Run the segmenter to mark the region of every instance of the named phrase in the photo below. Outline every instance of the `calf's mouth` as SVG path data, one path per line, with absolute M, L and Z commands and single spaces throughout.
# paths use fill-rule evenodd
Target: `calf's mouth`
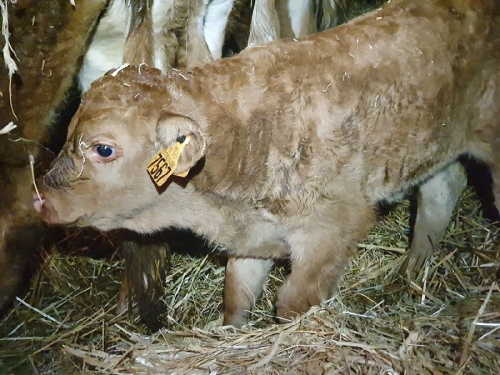
M 76 226 L 79 220 L 69 221 L 61 219 L 50 199 L 47 199 L 46 193 L 42 191 L 38 191 L 33 190 L 33 205 L 35 210 L 43 221 L 47 222 L 48 224 L 68 226 Z

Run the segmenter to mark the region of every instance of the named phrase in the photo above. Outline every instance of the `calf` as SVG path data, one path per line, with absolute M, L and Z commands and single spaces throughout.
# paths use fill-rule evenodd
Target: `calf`
M 53 224 L 93 226 L 102 230 L 125 228 L 147 233 L 171 226 L 185 227 L 226 246 L 230 255 L 258 258 L 291 257 L 292 271 L 277 296 L 277 315 L 286 319 L 329 297 L 342 274 L 351 250 L 365 235 L 375 219 L 374 205 L 381 200 L 391 199 L 426 180 L 456 160 L 459 155 L 469 154 L 490 164 L 495 183 L 500 176 L 498 146 L 500 110 L 499 102 L 500 74 L 500 6 L 492 0 L 472 1 L 394 1 L 379 10 L 337 28 L 297 41 L 279 41 L 194 70 L 192 74 L 170 70 L 167 77 L 146 66 L 116 69 L 91 86 L 70 126 L 68 140 L 51 171 L 40 181 L 41 199 L 34 197 L 34 206 L 44 220 Z M 262 285 L 249 278 L 248 286 L 257 294 Z M 175 176 L 167 180 L 161 171 L 169 169 Z M 500 199 L 500 185 L 495 184 L 495 196 Z M 145 171 L 149 164 L 151 177 Z

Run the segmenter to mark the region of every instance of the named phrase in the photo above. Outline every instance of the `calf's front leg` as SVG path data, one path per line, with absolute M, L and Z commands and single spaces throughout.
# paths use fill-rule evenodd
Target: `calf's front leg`
M 273 264 L 273 261 L 269 259 L 247 258 L 240 258 L 230 257 L 226 267 L 225 285 L 224 290 L 224 325 L 233 325 L 236 327 L 240 327 L 247 322 L 251 311 L 262 292 L 269 271 Z

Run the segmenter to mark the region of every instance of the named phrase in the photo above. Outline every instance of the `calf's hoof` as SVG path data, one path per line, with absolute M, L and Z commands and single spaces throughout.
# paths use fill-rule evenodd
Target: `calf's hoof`
M 233 326 L 236 328 L 241 328 L 245 323 L 246 325 L 249 319 L 249 315 L 248 313 L 244 314 L 232 314 L 225 311 L 224 314 L 223 326 Z
M 309 294 L 304 291 L 298 291 L 292 294 L 292 288 L 289 287 L 290 284 L 285 284 L 282 288 L 275 306 L 276 310 L 276 318 L 278 323 L 282 324 L 290 322 L 294 318 L 309 311 L 312 306 L 321 304 L 322 300 L 315 295 Z

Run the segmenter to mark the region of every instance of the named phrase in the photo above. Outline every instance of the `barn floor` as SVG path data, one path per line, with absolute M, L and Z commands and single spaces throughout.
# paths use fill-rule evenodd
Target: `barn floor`
M 17 301 L 13 310 L 0 324 L 0 374 L 242 374 L 500 374 L 500 255 L 497 238 L 499 229 L 482 218 L 480 206 L 470 189 L 462 199 L 453 217 L 448 233 L 439 250 L 414 282 L 407 284 L 396 275 L 407 245 L 408 204 L 401 204 L 379 222 L 353 258 L 337 296 L 289 324 L 275 326 L 272 319 L 272 305 L 277 287 L 281 284 L 285 270 L 278 266 L 273 273 L 249 326 L 240 331 L 220 326 L 224 270 L 217 258 L 174 255 L 163 302 L 168 310 L 163 320 L 167 328 L 150 336 L 137 318 L 114 314 L 123 268 L 122 261 L 61 254 L 62 250 L 86 255 L 91 249 L 85 246 L 72 248 L 80 234 L 75 232 L 66 238 L 49 253 L 26 294 Z M 100 238 L 101 246 L 106 247 L 106 238 Z

